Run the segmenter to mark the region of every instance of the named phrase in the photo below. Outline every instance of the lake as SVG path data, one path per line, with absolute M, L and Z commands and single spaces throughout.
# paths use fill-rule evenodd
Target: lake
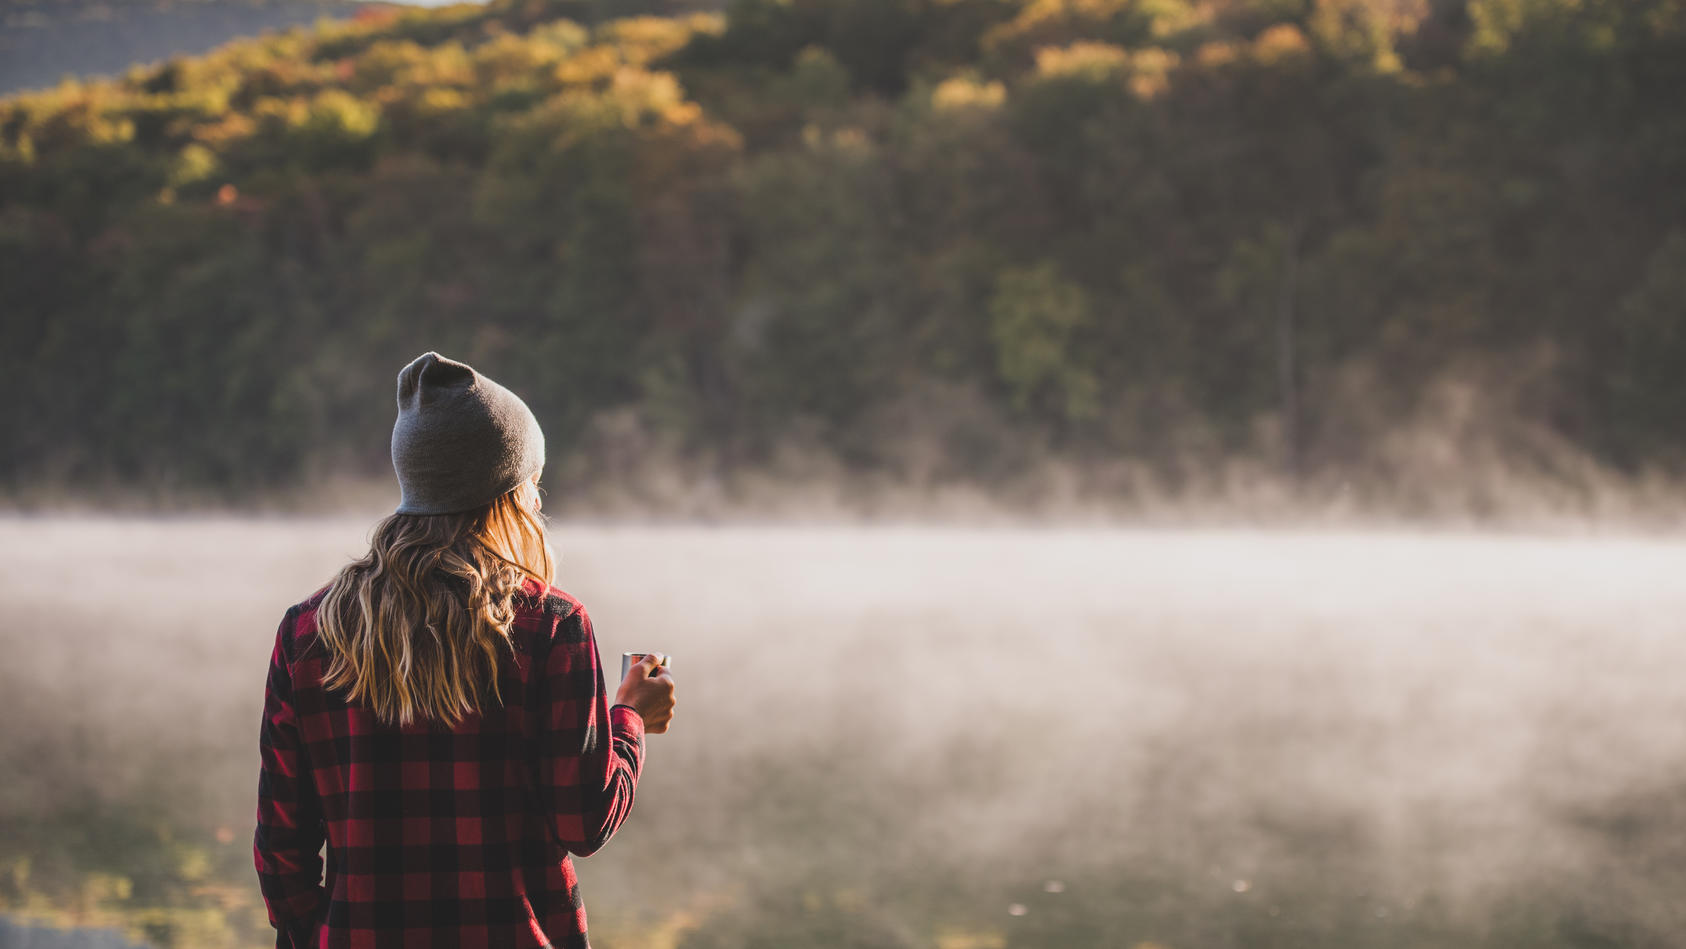
M 559 584 L 587 606 L 609 669 L 623 649 L 673 652 L 680 705 L 671 733 L 653 737 L 633 816 L 611 844 L 579 865 L 595 943 L 604 949 L 788 947 L 1666 946 L 1686 927 L 1686 635 L 1686 542 L 1667 539 L 1345 531 L 782 526 L 660 527 L 553 524 Z M 22 921 L 114 928 L 161 946 L 262 945 L 268 937 L 249 857 L 264 669 L 281 615 L 362 550 L 373 519 L 0 519 L 0 641 L 0 912 Z

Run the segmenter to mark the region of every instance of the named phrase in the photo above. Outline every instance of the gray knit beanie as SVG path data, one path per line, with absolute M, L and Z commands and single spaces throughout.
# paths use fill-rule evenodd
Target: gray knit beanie
M 441 514 L 468 511 L 487 504 L 543 469 L 545 456 L 543 432 L 533 414 L 519 397 L 467 365 L 430 351 L 412 361 L 399 373 L 397 381 L 398 416 L 392 432 L 391 457 L 402 491 L 396 514 Z

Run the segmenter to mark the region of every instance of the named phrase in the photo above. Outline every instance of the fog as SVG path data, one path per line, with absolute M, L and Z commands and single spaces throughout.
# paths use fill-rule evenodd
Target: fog
M 1666 946 L 1686 924 L 1686 698 L 1676 681 L 1686 662 L 1686 542 L 1459 533 L 887 527 L 620 527 L 553 523 L 559 584 L 586 604 L 609 668 L 623 649 L 673 652 L 680 705 L 671 733 L 654 737 L 631 820 L 603 852 L 579 863 L 595 943 L 601 947 L 860 946 Z M 0 522 L 0 772 L 1 911 L 64 923 L 134 926 L 145 906 L 215 904 L 221 917 L 158 916 L 144 934 L 156 945 L 263 944 L 250 849 L 263 673 L 281 614 L 364 549 L 370 518 L 207 520 L 16 519 Z M 203 854 L 193 873 L 120 853 L 162 846 Z M 87 893 L 93 872 L 129 879 L 130 892 Z

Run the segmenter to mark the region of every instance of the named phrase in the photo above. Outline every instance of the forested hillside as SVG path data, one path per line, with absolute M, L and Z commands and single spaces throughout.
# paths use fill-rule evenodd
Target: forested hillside
M 0 483 L 12 496 L 145 490 L 243 496 L 349 476 L 385 477 L 393 374 L 425 348 L 469 359 L 526 396 L 547 428 L 555 484 L 629 478 L 653 464 L 728 483 L 741 472 L 845 471 L 913 484 L 1011 485 L 1057 462 L 1086 493 L 1114 497 L 1221 492 L 1238 480 L 1267 479 L 1305 495 L 1419 509 L 1492 505 L 1523 478 L 1580 498 L 1604 480 L 1671 471 L 1686 450 L 1686 1 L 1656 0 L 738 0 L 719 13 L 684 4 L 503 0 L 488 5 L 408 12 L 262 39 L 107 82 L 0 100 L 0 365 L 13 401 L 0 426 Z
M 152 64 L 174 55 L 202 53 L 233 39 L 314 22 L 324 17 L 353 17 L 366 5 L 355 0 L 8 0 L 0 9 L 0 94 L 52 86 L 65 77 L 121 75 L 132 65 Z

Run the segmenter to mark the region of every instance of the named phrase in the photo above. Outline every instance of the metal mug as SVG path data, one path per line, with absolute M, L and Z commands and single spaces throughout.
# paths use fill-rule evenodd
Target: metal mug
M 621 677 L 624 682 L 633 664 L 640 662 L 649 653 L 639 652 L 623 652 L 622 656 Z M 655 653 L 658 657 L 658 666 L 667 669 L 671 669 L 671 654 Z

